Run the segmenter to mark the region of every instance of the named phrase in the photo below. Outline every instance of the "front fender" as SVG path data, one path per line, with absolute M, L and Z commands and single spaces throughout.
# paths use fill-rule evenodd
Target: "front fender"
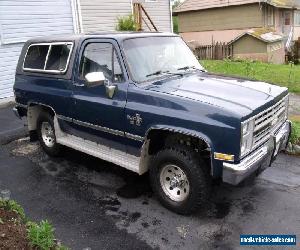
M 178 133 L 194 137 L 201 139 L 206 142 L 207 145 L 209 149 L 213 150 L 213 144 L 210 138 L 206 135 L 198 131 L 188 129 L 180 127 L 165 125 L 153 125 L 148 129 L 146 133 L 145 138 L 148 138 L 149 133 L 154 130 L 158 130 L 169 131 L 174 133 Z
M 222 162 L 214 159 L 213 154 L 214 156 L 214 148 L 215 148 L 213 143 L 209 136 L 205 135 L 205 134 L 198 131 L 193 130 L 180 127 L 164 125 L 152 125 L 147 131 L 145 137 L 145 139 L 147 139 L 151 131 L 157 130 L 168 131 L 173 133 L 177 133 L 198 138 L 202 140 L 206 143 L 209 150 L 210 150 L 211 166 L 211 175 L 215 178 L 221 177 L 222 175 Z

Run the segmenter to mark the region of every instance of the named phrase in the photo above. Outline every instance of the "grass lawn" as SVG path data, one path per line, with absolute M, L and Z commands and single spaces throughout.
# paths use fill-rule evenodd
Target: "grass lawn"
M 290 140 L 293 144 L 297 144 L 300 145 L 300 121 L 298 121 L 294 120 L 293 122 L 292 120 L 292 131 Z
M 236 76 L 245 77 L 253 80 L 257 80 L 271 83 L 282 86 L 288 87 L 290 92 L 300 94 L 300 65 L 280 65 L 270 64 L 258 62 L 242 61 L 216 60 L 203 60 L 199 62 L 210 72 L 228 75 L 232 76 Z

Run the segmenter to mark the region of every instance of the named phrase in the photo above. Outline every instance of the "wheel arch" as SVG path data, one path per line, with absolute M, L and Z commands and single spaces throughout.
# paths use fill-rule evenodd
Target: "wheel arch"
M 201 141 L 205 144 L 207 151 L 209 151 L 210 159 L 210 170 L 211 176 L 213 173 L 213 162 L 212 160 L 213 144 L 208 136 L 200 132 L 180 127 L 168 126 L 158 125 L 149 128 L 146 133 L 144 139 L 145 137 L 144 143 L 141 154 L 142 158 L 141 157 L 141 162 L 144 167 L 144 172 L 146 166 L 146 172 L 149 168 L 149 164 L 146 165 L 145 159 L 150 158 L 148 157 L 152 155 L 157 151 L 153 148 L 153 144 L 159 148 L 162 148 L 164 145 L 164 140 L 169 136 L 178 135 L 185 136 L 189 138 L 195 138 Z
M 48 105 L 34 102 L 30 102 L 29 104 L 28 102 L 27 115 L 28 131 L 35 131 L 37 128 L 37 122 L 39 115 L 43 112 L 47 112 L 54 116 L 56 116 L 55 110 L 50 106 Z

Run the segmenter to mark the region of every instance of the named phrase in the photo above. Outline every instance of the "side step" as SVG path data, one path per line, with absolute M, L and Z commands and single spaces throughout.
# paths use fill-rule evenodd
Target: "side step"
M 141 170 L 144 168 L 140 168 L 140 157 L 135 156 L 122 151 L 111 148 L 104 145 L 98 144 L 94 142 L 77 137 L 73 135 L 67 134 L 62 131 L 59 126 L 57 119 L 54 120 L 56 139 L 58 143 L 71 148 L 85 153 L 101 159 L 115 164 L 142 175 L 145 171 Z

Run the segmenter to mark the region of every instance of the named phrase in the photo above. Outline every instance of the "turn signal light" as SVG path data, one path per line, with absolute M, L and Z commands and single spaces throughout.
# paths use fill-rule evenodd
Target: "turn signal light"
M 234 155 L 230 155 L 221 153 L 214 153 L 214 158 L 218 160 L 230 161 L 234 161 Z

